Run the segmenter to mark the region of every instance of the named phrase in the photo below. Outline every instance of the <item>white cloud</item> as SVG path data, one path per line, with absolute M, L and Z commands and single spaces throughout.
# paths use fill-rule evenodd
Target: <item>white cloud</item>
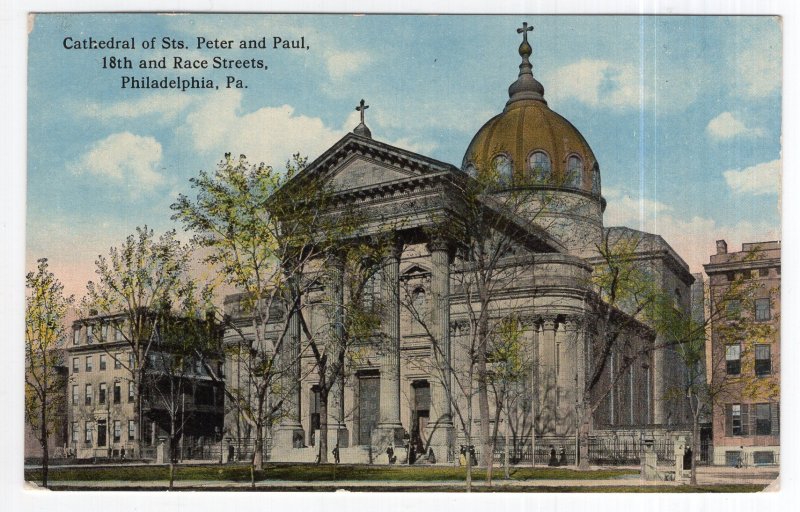
M 139 136 L 126 131 L 110 135 L 104 139 L 96 142 L 76 161 L 68 165 L 70 169 L 75 174 L 87 173 L 100 178 L 117 182 L 127 185 L 132 195 L 137 195 L 141 189 L 151 189 L 164 182 L 164 177 L 157 170 L 162 158 L 162 146 L 155 138 L 147 136 Z
M 604 60 L 583 59 L 577 62 L 558 68 L 547 80 L 546 96 L 558 101 L 574 99 L 592 107 L 631 108 L 639 108 L 641 100 L 649 98 L 650 93 L 641 87 L 637 68 L 629 64 L 617 64 Z
M 150 116 L 158 116 L 164 121 L 173 120 L 194 101 L 195 97 L 184 94 L 166 93 L 162 92 L 148 95 L 134 100 L 128 100 L 107 104 L 96 102 L 89 102 L 88 104 L 76 106 L 76 109 L 80 115 L 105 121 L 118 118 L 129 119 Z
M 781 160 L 777 159 L 770 162 L 765 162 L 754 165 L 741 170 L 729 170 L 722 172 L 727 184 L 734 193 L 758 195 L 777 194 L 780 187 L 781 171 L 782 167 Z
M 604 217 L 606 225 L 613 226 L 620 226 L 624 225 L 637 229 L 647 230 L 643 224 L 641 219 L 648 218 L 670 211 L 670 207 L 664 203 L 647 199 L 639 199 L 635 198 L 630 194 L 618 189 L 604 186 L 603 193 L 608 202 Z
M 711 138 L 718 140 L 723 140 L 733 138 L 738 136 L 749 137 L 759 137 L 764 135 L 763 129 L 747 127 L 742 121 L 738 119 L 730 112 L 724 112 L 707 123 L 706 131 Z
M 296 114 L 293 106 L 264 107 L 250 113 L 241 113 L 241 92 L 232 90 L 217 93 L 188 115 L 185 126 L 195 148 L 201 152 L 221 158 L 225 152 L 246 155 L 251 162 L 262 162 L 279 167 L 294 153 L 299 151 L 313 159 L 344 135 L 345 130 L 329 127 L 319 118 Z
M 339 82 L 362 69 L 372 61 L 369 53 L 365 51 L 351 51 L 329 50 L 324 53 L 326 68 L 332 80 Z

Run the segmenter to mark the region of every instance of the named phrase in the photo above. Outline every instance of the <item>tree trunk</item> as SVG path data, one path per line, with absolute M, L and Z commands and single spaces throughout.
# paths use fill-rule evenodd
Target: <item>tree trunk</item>
M 690 478 L 690 485 L 697 485 L 696 461 L 699 450 L 700 441 L 699 438 L 699 411 L 697 414 L 693 414 L 692 443 L 691 471 Z
M 263 463 L 263 446 L 264 442 L 263 435 L 263 426 L 259 423 L 256 427 L 256 435 L 254 447 L 253 461 L 252 465 L 254 471 L 262 469 Z
M 328 398 L 329 398 L 327 390 L 320 390 L 320 432 L 318 442 L 319 451 L 318 462 L 320 464 L 328 462 L 327 456 L 328 448 Z
M 501 398 L 497 400 L 495 406 L 496 406 L 493 431 L 491 437 L 491 451 L 488 458 L 484 457 L 487 462 L 486 483 L 491 485 L 493 476 L 494 458 L 493 456 L 496 449 L 496 445 L 499 427 L 499 422 L 502 411 L 502 406 L 501 406 L 503 398 L 501 393 Z
M 469 493 L 471 492 L 472 482 L 472 460 L 471 454 L 469 451 L 469 444 L 467 446 L 467 450 L 465 458 L 466 462 L 466 492 Z M 467 442 L 469 443 L 469 437 Z
M 41 419 L 41 435 L 40 440 L 43 451 L 42 468 L 42 485 L 46 488 L 48 484 L 49 460 L 49 444 L 47 432 L 47 412 L 46 414 L 47 406 L 47 394 L 45 391 L 42 396 Z M 45 380 L 45 385 L 47 384 Z
M 504 434 L 504 479 L 510 479 L 510 465 L 509 458 L 510 454 L 509 449 L 509 438 L 510 422 L 511 420 L 510 415 L 507 414 L 507 422 Z
M 488 383 L 487 374 L 487 353 L 488 335 L 489 331 L 487 314 L 484 309 L 481 314 L 483 318 L 479 319 L 478 334 L 478 348 L 476 356 L 477 384 L 477 388 L 480 422 L 480 436 L 482 465 L 488 466 L 491 458 L 491 446 L 490 441 Z

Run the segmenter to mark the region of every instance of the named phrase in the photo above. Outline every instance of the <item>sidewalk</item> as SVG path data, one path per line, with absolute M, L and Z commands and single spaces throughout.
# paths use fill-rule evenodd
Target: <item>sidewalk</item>
M 363 490 L 392 488 L 401 491 L 410 491 L 423 488 L 441 488 L 445 490 L 464 488 L 464 481 L 366 481 L 352 480 L 308 482 L 304 481 L 271 480 L 255 482 L 255 490 L 333 490 L 338 489 L 359 491 Z M 500 478 L 495 479 L 493 487 L 517 488 L 604 487 L 673 487 L 685 485 L 679 482 L 659 481 L 644 481 L 636 475 L 628 477 L 609 479 L 585 480 L 504 480 Z M 777 485 L 778 470 L 774 468 L 753 468 L 744 470 L 735 468 L 705 467 L 698 470 L 698 485 L 742 484 L 767 485 L 772 484 Z M 162 490 L 169 486 L 167 480 L 150 481 L 55 481 L 51 482 L 51 487 L 65 490 L 76 489 L 117 490 L 131 489 L 148 490 Z M 214 490 L 252 490 L 251 482 L 242 482 L 207 480 L 175 480 L 173 489 Z M 475 480 L 472 486 L 481 488 L 486 487 L 484 480 Z

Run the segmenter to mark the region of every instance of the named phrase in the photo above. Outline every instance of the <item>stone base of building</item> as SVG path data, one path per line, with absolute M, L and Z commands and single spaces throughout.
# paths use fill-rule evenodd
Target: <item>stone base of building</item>
M 435 425 L 429 423 L 426 431 L 426 435 L 428 439 L 428 452 L 419 456 L 429 457 L 431 451 L 433 451 L 433 456 L 438 463 L 447 462 L 451 453 L 453 453 L 454 447 L 455 431 L 454 426 L 450 423 Z
M 371 445 L 376 464 L 382 455 L 385 457 L 388 464 L 389 458 L 387 455 L 387 449 L 390 448 L 394 451 L 393 457 L 399 460 L 399 455 L 395 452 L 400 448 L 404 448 L 406 443 L 406 432 L 402 425 L 399 424 L 395 425 L 378 425 L 373 431 L 371 437 Z
M 273 446 L 283 449 L 290 448 L 303 448 L 304 446 L 305 433 L 301 425 L 297 424 L 293 425 L 289 424 L 290 425 L 279 425 L 273 433 Z
M 719 445 L 714 447 L 713 452 L 713 465 L 726 466 L 738 466 L 745 467 L 779 465 L 780 461 L 780 447 L 772 445 L 770 446 L 731 446 Z
M 345 448 L 350 446 L 349 439 L 349 431 L 345 425 L 328 425 L 327 435 L 328 449 L 330 451 L 338 445 L 340 449 Z M 314 432 L 314 439 L 319 440 L 320 438 L 320 430 L 316 429 Z M 331 457 L 329 452 L 329 458 Z

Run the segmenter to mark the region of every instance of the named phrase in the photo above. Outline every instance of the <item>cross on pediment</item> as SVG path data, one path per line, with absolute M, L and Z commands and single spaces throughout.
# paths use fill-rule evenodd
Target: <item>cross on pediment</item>
M 365 110 L 370 106 L 365 104 L 365 100 L 361 98 L 359 105 L 359 106 L 355 107 L 355 110 L 360 112 L 360 120 L 361 124 L 364 124 L 365 118 Z
M 523 36 L 523 43 L 527 43 L 527 33 L 533 30 L 534 26 L 529 26 L 527 22 L 523 22 L 523 24 L 521 28 L 516 29 L 517 33 L 521 33 Z

